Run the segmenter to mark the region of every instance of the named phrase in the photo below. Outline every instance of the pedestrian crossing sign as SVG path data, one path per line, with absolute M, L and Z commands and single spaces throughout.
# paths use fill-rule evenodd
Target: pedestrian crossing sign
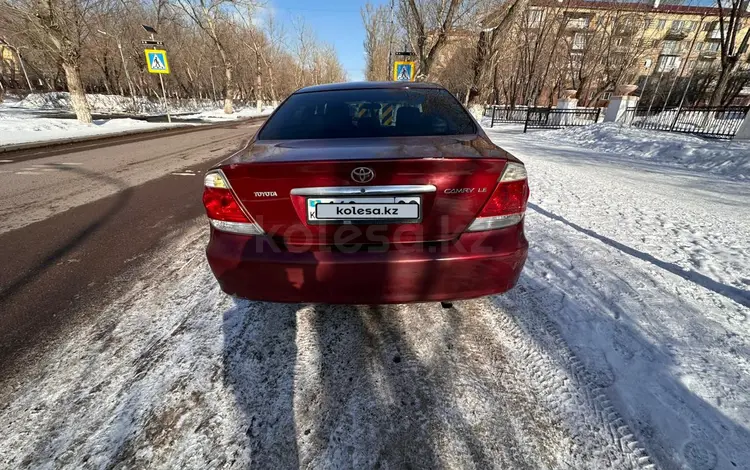
M 165 50 L 147 49 L 145 51 L 147 69 L 150 73 L 163 74 L 169 74 L 170 72 L 167 56 Z
M 412 61 L 395 61 L 394 66 L 393 72 L 393 76 L 395 81 L 413 81 L 415 73 L 415 63 Z

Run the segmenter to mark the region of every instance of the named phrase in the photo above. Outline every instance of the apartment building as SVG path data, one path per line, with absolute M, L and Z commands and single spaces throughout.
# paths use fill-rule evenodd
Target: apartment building
M 706 71 L 719 68 L 721 36 L 718 7 L 680 4 L 663 4 L 658 0 L 647 2 L 625 2 L 578 0 L 530 0 L 528 10 L 527 26 L 531 28 L 545 26 L 553 15 L 565 29 L 571 62 L 574 66 L 579 57 L 583 55 L 589 40 L 599 31 L 606 27 L 608 40 L 613 42 L 615 53 L 620 46 L 623 53 L 637 54 L 632 67 L 636 82 L 643 82 L 643 78 L 650 75 L 668 73 L 689 76 L 695 71 Z M 743 4 L 741 26 L 736 38 L 739 45 L 750 28 L 750 1 Z M 746 70 L 750 76 L 750 57 L 746 46 L 738 51 L 740 55 L 740 70 Z
M 1 44 L 0 45 L 0 83 L 7 87 L 16 84 L 20 77 L 21 72 L 15 56 L 10 48 Z

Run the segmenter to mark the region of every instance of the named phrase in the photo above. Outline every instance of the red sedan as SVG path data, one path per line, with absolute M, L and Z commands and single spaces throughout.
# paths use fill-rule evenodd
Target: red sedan
M 493 144 L 464 107 L 445 89 L 428 83 L 370 82 L 313 86 L 296 91 L 270 116 L 247 147 L 207 173 L 203 200 L 212 230 L 207 252 L 208 262 L 222 289 L 229 294 L 262 301 L 367 304 L 457 300 L 505 292 L 515 285 L 526 259 L 528 244 L 522 227 L 529 192 L 524 164 Z

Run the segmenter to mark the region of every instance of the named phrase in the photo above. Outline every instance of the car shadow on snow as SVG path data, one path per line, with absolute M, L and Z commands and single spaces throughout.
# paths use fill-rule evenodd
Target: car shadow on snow
M 584 252 L 569 236 L 535 240 L 531 230 L 529 258 L 517 287 L 504 295 L 492 297 L 492 302 L 510 316 L 512 320 L 560 370 L 566 370 L 582 387 L 579 401 L 584 403 L 603 391 L 617 413 L 607 413 L 608 403 L 595 403 L 604 422 L 593 425 L 611 427 L 624 446 L 643 447 L 660 469 L 699 468 L 750 468 L 750 430 L 746 422 L 736 421 L 716 407 L 737 408 L 737 416 L 747 414 L 748 379 L 741 372 L 750 359 L 744 339 L 721 327 L 695 304 L 687 302 L 652 275 L 627 259 L 614 261 L 596 241 Z M 617 243 L 586 230 L 579 230 L 580 234 L 591 237 L 626 254 L 651 262 Z M 731 322 L 745 322 L 745 318 L 734 317 Z M 653 263 L 671 273 L 670 267 Z M 626 436 L 633 431 L 636 442 Z M 623 423 L 622 419 L 631 429 L 619 428 Z M 697 282 L 693 278 L 682 276 L 686 281 Z M 559 220 L 575 230 L 580 228 Z M 722 315 L 721 308 L 713 313 Z
M 491 388 L 499 386 L 496 376 L 485 368 L 489 360 L 479 361 L 492 347 L 467 332 L 477 329 L 469 318 L 462 318 L 455 309 L 443 310 L 436 304 L 388 306 L 351 306 L 280 304 L 239 301 L 224 315 L 224 383 L 233 391 L 247 434 L 247 460 L 258 468 L 443 468 L 447 467 L 506 468 L 536 468 L 537 457 L 529 459 L 523 453 L 509 415 L 510 402 L 500 401 Z M 490 355 L 496 361 L 495 372 L 502 367 L 502 353 Z M 474 393 L 468 401 L 462 397 L 465 386 Z M 457 340 L 459 336 L 471 338 L 468 342 Z M 474 415 L 484 416 L 484 423 Z
M 560 222 L 575 230 L 598 240 L 624 253 L 650 263 L 682 278 L 728 298 L 746 307 L 750 307 L 750 291 L 741 289 L 721 283 L 695 271 L 686 270 L 675 264 L 663 261 L 649 254 L 635 249 L 571 222 L 563 217 L 548 211 L 532 203 L 528 203 L 529 208 L 544 216 Z

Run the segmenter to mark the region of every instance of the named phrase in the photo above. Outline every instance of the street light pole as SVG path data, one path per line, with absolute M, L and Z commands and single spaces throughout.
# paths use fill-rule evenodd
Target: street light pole
M 171 116 L 169 110 L 169 106 L 168 104 L 166 91 L 162 75 L 163 74 L 159 73 L 159 79 L 163 94 L 164 104 L 167 116 L 168 122 L 171 123 Z M 147 31 L 150 35 L 151 40 L 155 42 L 155 36 L 156 30 L 152 27 L 146 25 L 142 25 L 145 31 Z
M 210 65 L 210 75 L 212 87 L 213 97 L 214 102 L 216 103 L 217 99 L 216 96 L 216 92 L 213 74 L 213 68 L 216 67 L 212 65 L 211 67 Z
M 33 88 L 29 79 L 23 60 L 21 56 L 19 48 L 16 47 L 8 43 L 4 38 L 0 38 L 0 44 L 6 45 L 13 51 L 14 51 L 17 57 L 29 89 L 30 92 L 33 93 Z
M 386 75 L 386 81 L 390 81 L 392 78 L 392 61 L 392 47 L 393 39 L 394 11 L 394 0 L 391 0 L 390 5 L 390 12 L 391 16 L 390 21 L 389 34 L 388 53 Z
M 118 36 L 114 36 L 102 30 L 96 30 L 102 35 L 114 37 L 119 51 L 124 72 L 125 72 L 126 78 L 131 96 L 134 112 L 139 112 L 138 108 L 134 88 L 123 52 L 121 42 Z

